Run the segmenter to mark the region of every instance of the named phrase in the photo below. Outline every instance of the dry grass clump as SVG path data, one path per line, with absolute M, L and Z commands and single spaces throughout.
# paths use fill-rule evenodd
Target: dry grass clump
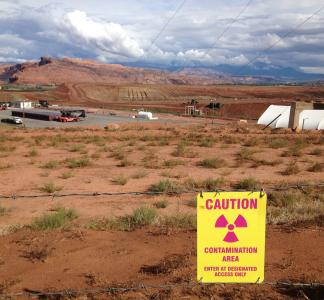
M 206 137 L 202 139 L 198 142 L 198 146 L 203 147 L 211 148 L 215 145 L 216 141 L 216 139 L 212 137 Z
M 0 216 L 2 216 L 6 214 L 10 211 L 10 209 L 0 206 Z
M 64 162 L 67 167 L 72 169 L 79 168 L 83 168 L 92 165 L 92 163 L 90 159 L 86 156 L 78 158 L 67 158 Z
M 206 168 L 212 168 L 216 169 L 221 168 L 226 166 L 226 164 L 225 160 L 218 158 L 209 158 L 202 160 L 197 163 L 199 167 L 200 166 Z
M 143 164 L 144 167 L 150 169 L 158 169 L 161 167 L 160 164 L 159 158 L 156 153 L 152 150 L 147 150 L 142 160 Z
M 276 149 L 287 147 L 289 145 L 289 141 L 287 139 L 279 138 L 272 138 L 268 140 L 268 144 L 269 148 Z
M 312 224 L 316 224 L 319 222 L 319 226 L 323 226 L 324 212 L 324 199 L 321 191 L 312 191 L 309 193 L 303 193 L 300 191 L 285 191 L 283 192 L 274 192 L 269 195 L 269 205 L 267 211 L 267 219 L 269 224 L 296 224 L 307 221 Z
M 145 207 L 140 207 L 134 210 L 132 214 L 115 218 L 105 218 L 97 220 L 93 220 L 86 226 L 88 229 L 104 231 L 111 230 L 129 231 L 133 231 L 139 228 L 146 226 L 154 226 L 161 227 L 164 229 L 173 229 L 192 230 L 196 229 L 196 215 L 177 214 L 169 216 L 159 216 L 156 209 L 151 207 L 143 206 Z
M 73 177 L 74 176 L 73 173 L 69 172 L 65 172 L 58 177 L 65 180 Z
M 323 172 L 324 168 L 324 163 L 314 163 L 309 169 L 308 167 L 308 171 L 311 172 Z
M 8 163 L 4 163 L 0 162 L 0 170 L 10 169 L 12 166 L 12 164 Z
M 224 177 L 214 178 L 210 178 L 210 177 L 203 180 L 196 180 L 192 178 L 188 178 L 183 184 L 186 188 L 186 189 L 191 190 L 202 189 L 206 191 L 216 191 L 223 188 L 226 183 L 226 179 Z
M 54 160 L 51 160 L 47 162 L 42 165 L 41 168 L 50 169 L 55 169 L 59 167 L 60 163 L 58 161 Z
M 301 170 L 300 169 L 297 163 L 294 162 L 294 163 L 288 165 L 281 173 L 283 175 L 295 175 L 299 173 L 300 173 Z
M 321 156 L 323 152 L 324 151 L 320 148 L 315 148 L 308 154 L 316 156 Z
M 225 135 L 221 137 L 221 142 L 225 143 L 226 144 L 238 144 L 240 141 L 239 137 L 232 135 Z
M 162 200 L 155 202 L 153 205 L 154 207 L 158 209 L 162 209 L 166 208 L 169 204 L 170 203 L 166 200 Z
M 45 192 L 51 194 L 62 190 L 62 187 L 58 186 L 57 186 L 52 182 L 48 182 L 50 183 L 45 183 L 40 189 L 40 191 Z
M 86 226 L 90 229 L 103 231 L 110 230 L 133 231 L 144 226 L 152 225 L 158 221 L 158 215 L 156 209 L 154 208 L 143 206 L 145 207 L 140 207 L 134 210 L 132 214 L 116 218 L 106 218 L 98 220 L 93 220 Z
M 35 149 L 34 148 L 29 151 L 28 152 L 26 155 L 26 157 L 35 157 L 39 155 L 39 152 Z
M 77 218 L 77 215 L 74 209 L 67 209 L 63 207 L 57 207 L 54 211 L 53 213 L 45 214 L 35 219 L 29 227 L 34 230 L 51 230 L 64 227 L 65 226 L 73 220 Z
M 247 177 L 249 178 L 245 178 L 238 182 L 234 184 L 233 183 L 233 188 L 239 189 L 242 190 L 257 190 L 262 188 L 260 182 L 253 177 Z
M 176 159 L 171 159 L 169 160 L 165 160 L 163 163 L 163 167 L 169 168 L 173 168 L 180 165 L 184 165 L 186 163 L 182 160 Z
M 127 184 L 128 180 L 128 178 L 123 175 L 119 175 L 114 177 L 111 179 L 111 182 L 117 185 L 122 185 L 122 186 Z
M 160 181 L 156 183 L 151 185 L 148 190 L 149 192 L 158 193 L 178 193 L 184 190 L 183 186 L 177 182 L 167 179 L 165 180 L 160 180 Z
M 250 162 L 255 160 L 254 155 L 257 151 L 252 149 L 244 148 L 241 149 L 241 150 L 236 153 L 236 158 L 237 162 L 241 164 L 241 163 Z
M 176 148 L 172 153 L 173 156 L 178 157 L 190 158 L 194 158 L 198 156 L 198 153 L 194 151 L 189 147 L 188 147 L 186 143 L 182 142 L 178 144 Z
M 139 170 L 137 171 L 131 175 L 131 178 L 134 179 L 140 179 L 145 177 L 149 174 L 145 171 L 143 170 Z

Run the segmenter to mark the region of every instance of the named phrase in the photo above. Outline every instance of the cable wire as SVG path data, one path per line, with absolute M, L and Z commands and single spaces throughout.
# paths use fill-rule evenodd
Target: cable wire
M 246 10 L 251 4 L 253 0 L 249 0 L 239 13 L 232 21 L 232 22 L 227 25 L 227 26 L 221 33 L 217 38 L 214 44 L 210 47 L 206 53 L 207 56 L 213 48 L 214 49 L 217 43 L 225 34 L 232 26 L 233 24 L 237 22 L 240 17 Z
M 294 28 L 287 32 L 276 41 L 269 46 L 262 50 L 260 51 L 263 53 L 268 51 L 275 47 L 277 44 L 286 38 L 291 34 L 294 33 L 309 21 L 316 15 L 321 12 L 324 8 L 324 6 L 322 6 L 322 7 L 315 11 L 315 12 L 300 23 L 295 26 Z M 241 70 L 251 64 L 263 55 L 264 54 L 259 54 L 254 57 L 254 58 L 250 60 L 239 69 L 240 70 Z

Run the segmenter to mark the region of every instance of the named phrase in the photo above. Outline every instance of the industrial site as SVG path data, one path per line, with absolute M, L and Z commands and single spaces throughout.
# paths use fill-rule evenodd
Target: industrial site
M 110 299 L 115 300 L 220 299 L 323 300 L 324 290 L 324 75 L 322 36 L 324 6 L 317 0 L 299 3 L 288 1 L 185 1 L 115 1 L 86 0 L 63 3 L 41 0 L 34 0 L 27 3 L 0 0 L 0 125 L 0 299 Z

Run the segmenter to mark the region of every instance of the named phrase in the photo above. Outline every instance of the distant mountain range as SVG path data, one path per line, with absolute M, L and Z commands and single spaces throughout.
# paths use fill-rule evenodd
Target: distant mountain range
M 157 64 L 140 63 L 108 64 L 99 63 L 94 61 L 77 59 L 55 59 L 46 57 L 42 57 L 40 61 L 15 64 L 10 64 L 0 65 L 0 82 L 40 84 L 86 83 L 129 84 L 178 84 L 203 85 L 226 84 L 274 84 L 316 81 L 320 82 L 324 80 L 324 75 L 318 74 L 308 74 L 292 68 L 284 68 L 271 66 L 261 63 L 244 67 L 228 65 L 220 65 L 213 67 L 205 67 L 201 66 L 187 67 L 173 65 L 169 67 Z

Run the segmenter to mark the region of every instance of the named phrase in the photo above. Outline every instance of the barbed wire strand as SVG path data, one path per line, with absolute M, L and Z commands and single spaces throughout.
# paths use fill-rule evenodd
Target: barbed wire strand
M 178 190 L 162 192 L 148 191 L 141 192 L 137 191 L 121 192 L 88 192 L 80 193 L 76 192 L 66 193 L 53 193 L 33 195 L 29 195 L 25 194 L 17 195 L 14 194 L 10 195 L 0 195 L 0 199 L 14 199 L 45 198 L 52 198 L 79 197 L 86 197 L 109 196 L 127 196 L 125 195 L 134 196 L 145 195 L 149 196 L 170 195 L 170 196 L 175 195 L 190 194 L 199 193 L 203 192 L 202 189 L 194 189 L 190 190 Z M 251 192 L 255 192 L 262 191 L 260 192 L 284 191 L 292 189 L 304 190 L 306 188 L 324 188 L 324 182 L 319 183 L 309 184 L 299 184 L 272 186 L 262 188 L 252 189 Z M 204 192 L 216 192 L 214 193 L 223 192 L 246 192 L 248 189 L 235 189 L 237 188 L 228 189 L 216 188 L 218 189 L 208 190 Z
M 180 287 L 212 286 L 215 285 L 222 285 L 225 283 L 207 283 L 195 282 L 189 281 L 191 282 L 178 283 L 172 284 L 152 285 L 140 284 L 136 286 L 126 286 L 98 288 L 88 289 L 81 289 L 77 290 L 69 289 L 58 291 L 47 291 L 49 292 L 31 291 L 27 290 L 25 291 L 14 293 L 1 293 L 0 298 L 25 297 L 65 296 L 77 296 L 90 294 L 92 295 L 96 294 L 109 293 L 123 293 L 131 291 L 136 291 L 158 289 L 172 289 Z M 318 282 L 313 282 L 309 283 L 301 282 L 279 281 L 268 281 L 261 283 L 257 283 L 260 285 L 266 285 L 275 286 L 279 288 L 285 288 L 292 287 L 301 289 L 306 288 L 313 288 L 324 287 L 324 283 Z M 233 284 L 239 284 L 237 283 L 230 283 Z

